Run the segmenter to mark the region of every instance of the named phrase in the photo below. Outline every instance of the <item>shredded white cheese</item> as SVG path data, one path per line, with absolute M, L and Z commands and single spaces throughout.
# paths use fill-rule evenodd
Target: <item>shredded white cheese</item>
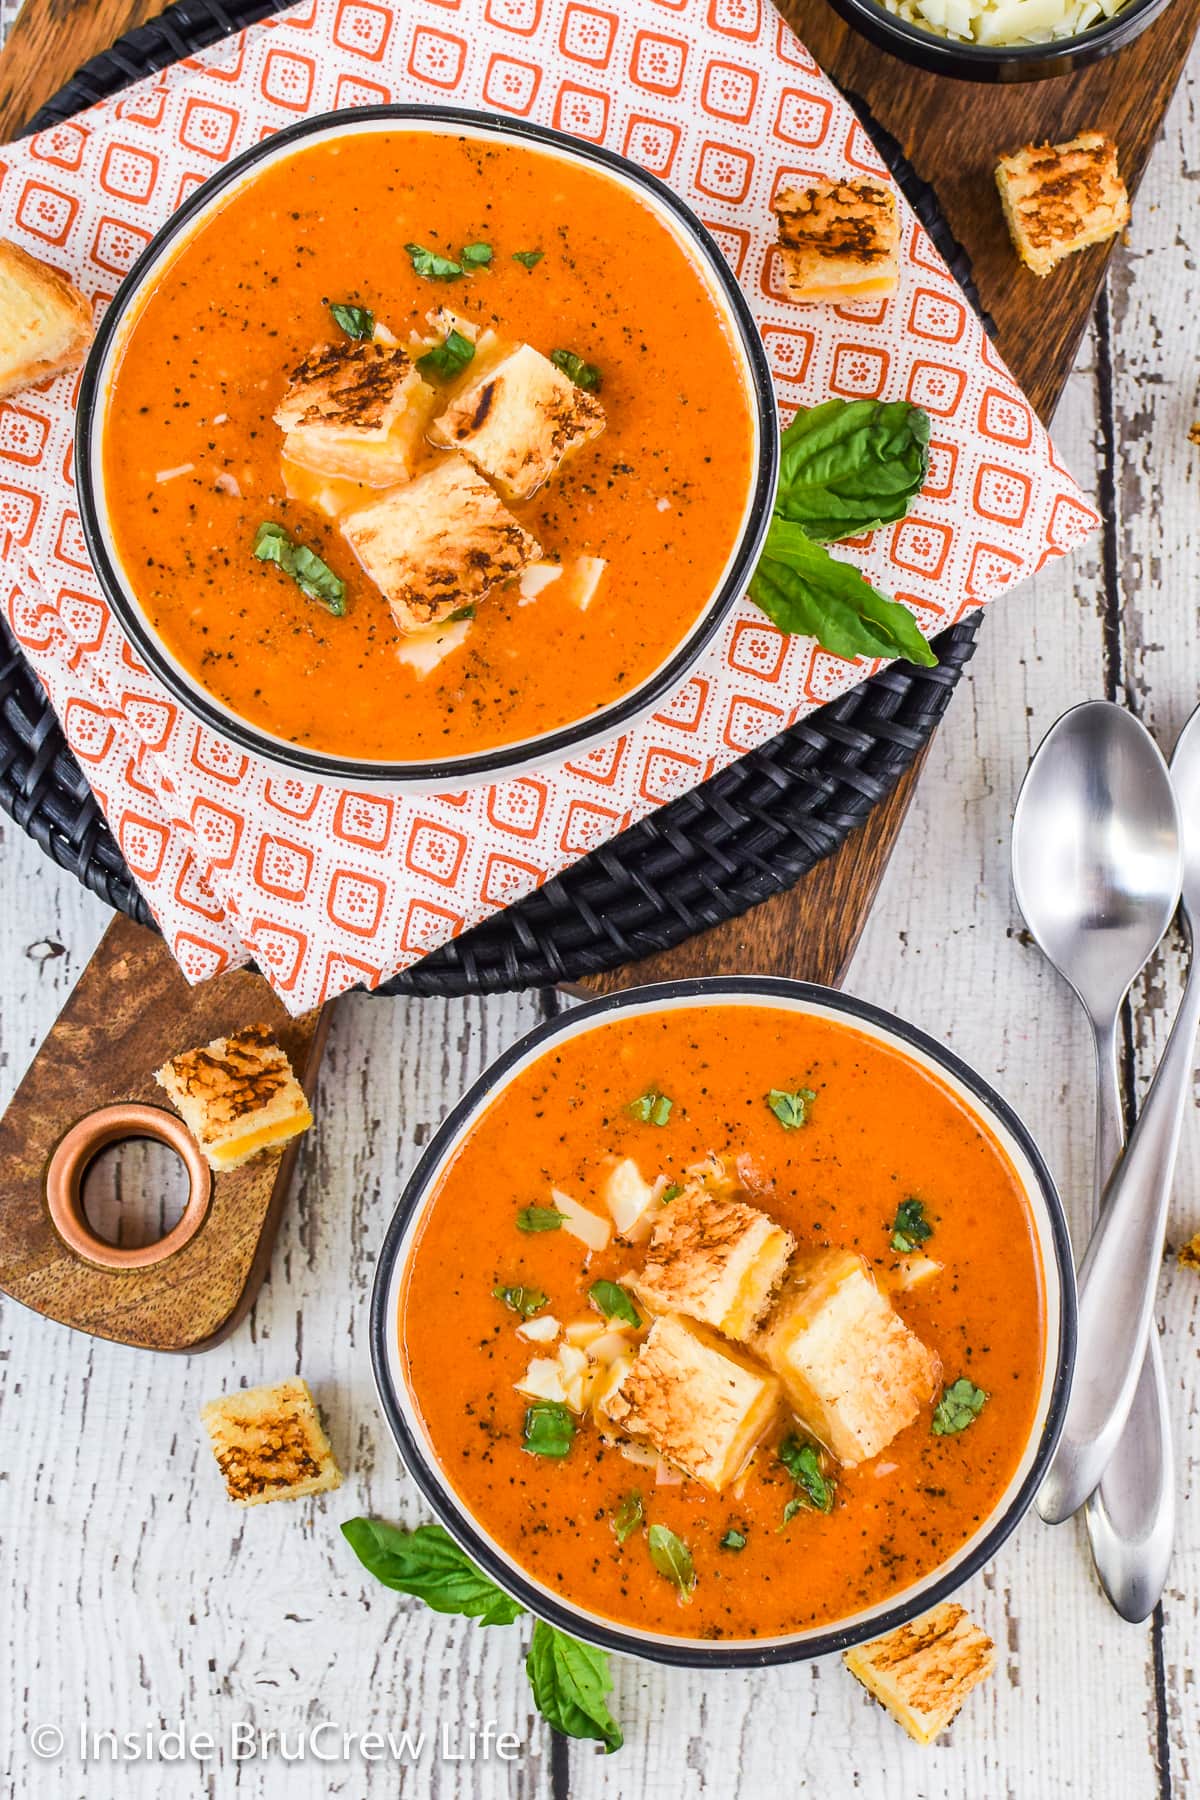
M 909 24 L 937 35 L 990 47 L 1046 43 L 1075 36 L 1119 12 L 1126 0 L 881 0 L 889 12 Z
M 167 469 L 157 471 L 155 478 L 156 482 L 165 483 L 193 472 L 195 464 L 190 462 Z

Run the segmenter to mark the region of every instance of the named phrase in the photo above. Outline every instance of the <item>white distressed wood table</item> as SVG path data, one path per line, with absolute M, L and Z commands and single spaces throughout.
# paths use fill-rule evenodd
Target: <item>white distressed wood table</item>
M 627 1734 L 619 1756 L 553 1742 L 529 1705 L 519 1628 L 486 1631 L 434 1615 L 364 1579 L 336 1527 L 359 1511 L 413 1524 L 422 1513 L 376 1410 L 366 1345 L 375 1249 L 406 1172 L 449 1102 L 495 1053 L 543 1016 L 553 999 L 530 996 L 455 1003 L 351 999 L 339 1006 L 320 1085 L 317 1131 L 308 1143 L 267 1283 L 250 1318 L 226 1345 L 200 1358 L 156 1358 L 72 1334 L 7 1303 L 0 1314 L 0 1773 L 4 1795 L 56 1798 L 197 1795 L 265 1800 L 415 1795 L 754 1800 L 766 1794 L 898 1800 L 1177 1800 L 1200 1791 L 1200 1509 L 1197 1505 L 1200 1278 L 1167 1263 L 1160 1308 L 1180 1461 L 1179 1544 L 1164 1605 L 1144 1628 L 1122 1624 L 1101 1598 L 1078 1527 L 1048 1530 L 1033 1515 L 963 1597 L 999 1645 L 999 1671 L 934 1750 L 912 1746 L 834 1661 L 722 1678 L 620 1663 L 614 1704 Z M 1007 877 L 1011 805 L 1033 746 L 1067 705 L 1104 694 L 1132 705 L 1167 747 L 1200 695 L 1200 454 L 1186 436 L 1200 409 L 1200 55 L 1194 55 L 1055 425 L 1062 453 L 1111 518 L 1106 540 L 996 605 L 933 753 L 847 984 L 949 1042 L 1018 1106 L 1048 1155 L 1077 1231 L 1084 1230 L 1090 1190 L 1092 1074 L 1086 1031 L 1073 1001 L 1024 939 Z M 5 820 L 0 827 L 0 1102 L 4 1104 L 104 928 L 104 911 Z M 228 1506 L 196 1418 L 201 1402 L 225 1388 L 296 1373 L 314 1386 L 348 1479 L 333 1497 L 242 1512 Z M 226 1747 L 235 1724 L 289 1735 L 324 1719 L 349 1732 L 410 1728 L 429 1739 L 418 1763 L 285 1761 L 277 1749 L 235 1764 Z M 180 1722 L 223 1746 L 204 1763 L 82 1763 L 78 1730 L 135 1732 Z M 1168 945 L 1135 994 L 1125 1064 L 1133 1093 L 1144 1091 L 1180 990 L 1179 946 Z M 445 1759 L 438 1733 L 493 1719 L 523 1741 L 516 1761 Z M 1200 1117 L 1185 1132 L 1170 1235 L 1176 1244 L 1200 1226 Z M 43 1723 L 67 1732 L 62 1757 L 38 1763 L 28 1738 Z

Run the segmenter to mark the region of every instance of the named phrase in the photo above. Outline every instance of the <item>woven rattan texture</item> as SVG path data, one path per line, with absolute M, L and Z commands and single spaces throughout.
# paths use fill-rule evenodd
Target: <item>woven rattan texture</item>
M 939 723 L 975 643 L 976 615 L 934 640 L 940 663 L 932 670 L 896 663 L 622 834 L 531 894 L 380 987 L 379 993 L 453 994 L 503 991 L 577 979 L 671 947 L 790 886 L 841 843 L 891 790 Z M 146 924 L 153 921 L 36 677 L 0 621 L 0 805 L 58 863 L 110 904 Z M 260 0 L 182 0 L 87 64 L 28 123 L 29 132 L 52 124 L 276 9 Z M 885 159 L 972 303 L 980 310 L 965 255 L 954 240 L 932 193 L 854 96 L 850 96 Z

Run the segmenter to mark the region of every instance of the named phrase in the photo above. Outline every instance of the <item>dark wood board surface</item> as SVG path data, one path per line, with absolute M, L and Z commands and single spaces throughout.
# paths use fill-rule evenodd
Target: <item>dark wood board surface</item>
M 971 257 L 980 296 L 998 327 L 998 346 L 1044 420 L 1052 416 L 1103 279 L 1107 252 L 1100 248 L 1071 259 L 1042 282 L 1017 264 L 1003 224 L 991 172 L 998 154 L 1025 141 L 1065 137 L 1086 126 L 1104 128 L 1115 137 L 1130 190 L 1136 190 L 1200 20 L 1200 0 L 1176 0 L 1128 49 L 1079 73 L 1052 82 L 999 86 L 964 83 L 930 75 L 903 64 L 859 38 L 822 0 L 783 0 L 782 9 L 819 61 L 845 88 L 865 99 L 874 117 L 898 139 L 920 175 L 933 185 L 955 233 Z M 920 772 L 920 761 L 865 826 L 791 891 L 664 954 L 587 983 L 600 992 L 641 980 L 754 969 L 828 982 L 840 980 L 861 932 Z M 0 59 L 0 138 L 9 137 L 82 61 L 161 9 L 156 0 L 27 0 Z

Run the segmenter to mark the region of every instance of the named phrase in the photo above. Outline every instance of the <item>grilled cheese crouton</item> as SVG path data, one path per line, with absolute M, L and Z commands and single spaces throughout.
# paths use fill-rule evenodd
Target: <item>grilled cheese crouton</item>
M 1001 159 L 994 173 L 1008 226 L 1020 259 L 1037 275 L 1044 276 L 1064 257 L 1110 237 L 1127 225 L 1130 215 L 1127 192 L 1118 172 L 1117 149 L 1111 139 L 1099 132 L 1084 132 L 1064 144 L 1025 147 Z
M 264 1149 L 277 1147 L 311 1127 L 313 1120 L 309 1104 L 287 1058 L 266 1025 L 257 1024 L 174 1057 L 156 1072 L 155 1079 L 165 1090 L 215 1171 L 230 1170 Z
M 273 417 L 285 434 L 282 454 L 291 462 L 325 476 L 384 486 L 410 479 L 422 448 L 426 428 L 440 400 L 435 390 L 426 383 L 406 350 L 372 341 L 316 346 L 292 374 L 288 388 Z
M 676 1316 L 656 1319 L 636 1359 L 602 1401 L 604 1414 L 624 1432 L 643 1441 L 686 1473 L 717 1492 L 737 1477 L 775 1416 L 779 1400 L 779 1383 L 726 1346 L 719 1347 Z
M 947 1601 L 920 1619 L 899 1628 L 874 1641 L 853 1648 L 843 1654 L 846 1667 L 920 1745 L 928 1745 L 948 1726 L 970 1691 L 994 1671 L 995 1644 L 970 1620 L 962 1606 Z
M 605 415 L 596 397 L 577 386 L 548 359 L 529 345 L 520 345 L 459 394 L 434 423 L 429 434 L 432 443 L 460 451 L 511 500 L 528 499 L 553 474 L 565 456 L 598 436 L 605 427 Z
M 792 300 L 807 302 L 840 302 L 891 294 L 899 279 L 899 226 L 894 190 L 880 181 L 819 181 L 804 188 L 788 187 L 781 190 L 772 205 L 778 222 L 778 242 L 786 290 Z
M 874 1456 L 916 1418 L 921 1406 L 932 1398 L 940 1375 L 939 1361 L 911 1332 L 876 1285 L 863 1258 L 851 1251 L 830 1250 L 817 1254 L 795 1270 L 752 1345 L 781 1379 L 785 1394 L 804 1424 L 842 1464 L 854 1465 Z
M 459 457 L 445 457 L 417 479 L 343 519 L 342 529 L 364 568 L 384 595 L 399 631 L 408 633 L 434 626 L 483 598 L 494 585 L 515 576 L 541 553 L 538 543 L 502 505 L 490 485 Z
M 0 398 L 5 398 L 21 388 L 66 371 L 82 361 L 93 334 L 91 303 L 66 276 L 16 245 L 0 239 Z
M 342 1477 L 307 1384 L 298 1378 L 276 1384 L 228 1394 L 203 1406 L 200 1416 L 208 1431 L 231 1501 L 247 1507 L 279 1499 L 291 1499 L 339 1488 Z
M 795 1240 L 763 1212 L 737 1199 L 725 1198 L 706 1189 L 700 1182 L 693 1182 L 661 1209 L 651 1236 L 646 1264 L 633 1285 L 652 1311 L 683 1313 L 735 1339 L 748 1338 L 782 1278 Z
M 1177 1254 L 1177 1259 L 1181 1266 L 1200 1269 L 1200 1230 L 1180 1248 Z

